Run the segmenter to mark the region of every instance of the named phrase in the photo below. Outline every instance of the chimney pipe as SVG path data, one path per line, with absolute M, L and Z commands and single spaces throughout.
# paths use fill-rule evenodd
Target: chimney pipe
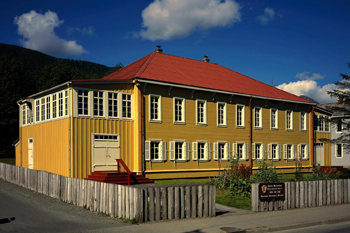
M 157 47 L 155 51 L 155 52 L 160 53 L 164 52 L 162 51 L 164 50 L 160 47 L 162 46 L 157 45 L 156 47 Z
M 209 60 L 208 56 L 205 55 L 203 61 L 204 62 L 210 63 L 208 62 L 210 62 L 210 58 Z

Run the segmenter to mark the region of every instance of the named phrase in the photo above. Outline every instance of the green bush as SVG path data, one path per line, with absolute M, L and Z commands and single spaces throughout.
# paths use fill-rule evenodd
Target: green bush
M 255 183 L 259 183 L 264 182 L 272 183 L 281 182 L 281 176 L 279 175 L 278 174 L 274 165 L 272 161 L 269 163 L 265 161 L 267 160 L 264 160 L 258 163 L 259 169 L 259 170 L 254 173 L 250 178 L 251 181 Z
M 229 191 L 232 195 L 236 196 L 245 197 L 251 197 L 251 184 L 248 179 L 240 179 L 236 180 L 232 180 L 229 187 Z

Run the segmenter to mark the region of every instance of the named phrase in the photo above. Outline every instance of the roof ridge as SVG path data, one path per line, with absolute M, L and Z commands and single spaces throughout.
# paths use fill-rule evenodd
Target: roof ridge
M 140 77 L 142 74 L 146 69 L 155 56 L 156 52 L 151 52 L 153 53 L 149 54 L 150 56 L 142 66 L 139 70 L 134 76 L 134 78 L 136 77 Z

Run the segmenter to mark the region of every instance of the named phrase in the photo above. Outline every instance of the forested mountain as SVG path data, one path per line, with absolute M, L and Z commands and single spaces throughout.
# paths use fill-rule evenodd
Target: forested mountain
M 74 79 L 85 79 L 100 78 L 123 67 L 122 63 L 118 63 L 115 67 L 108 67 L 103 65 L 85 61 L 68 59 L 60 59 L 35 51 L 17 46 L 4 44 L 0 44 L 0 135 L 0 158 L 14 157 L 14 148 L 11 146 L 12 142 L 18 138 L 19 130 L 19 108 L 16 102 L 21 98 L 52 87 L 67 81 Z

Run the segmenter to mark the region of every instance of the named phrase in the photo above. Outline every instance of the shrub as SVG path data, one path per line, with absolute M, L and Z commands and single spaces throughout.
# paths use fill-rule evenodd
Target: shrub
M 280 182 L 281 180 L 281 179 L 280 175 L 277 174 L 276 169 L 272 161 L 269 163 L 264 160 L 260 162 L 259 161 L 258 167 L 259 165 L 259 170 L 254 173 L 250 178 L 251 181 L 255 183 L 267 182 L 271 183 Z
M 232 180 L 229 187 L 229 191 L 232 195 L 236 196 L 245 197 L 251 197 L 251 184 L 248 179 L 240 179 L 236 180 Z

